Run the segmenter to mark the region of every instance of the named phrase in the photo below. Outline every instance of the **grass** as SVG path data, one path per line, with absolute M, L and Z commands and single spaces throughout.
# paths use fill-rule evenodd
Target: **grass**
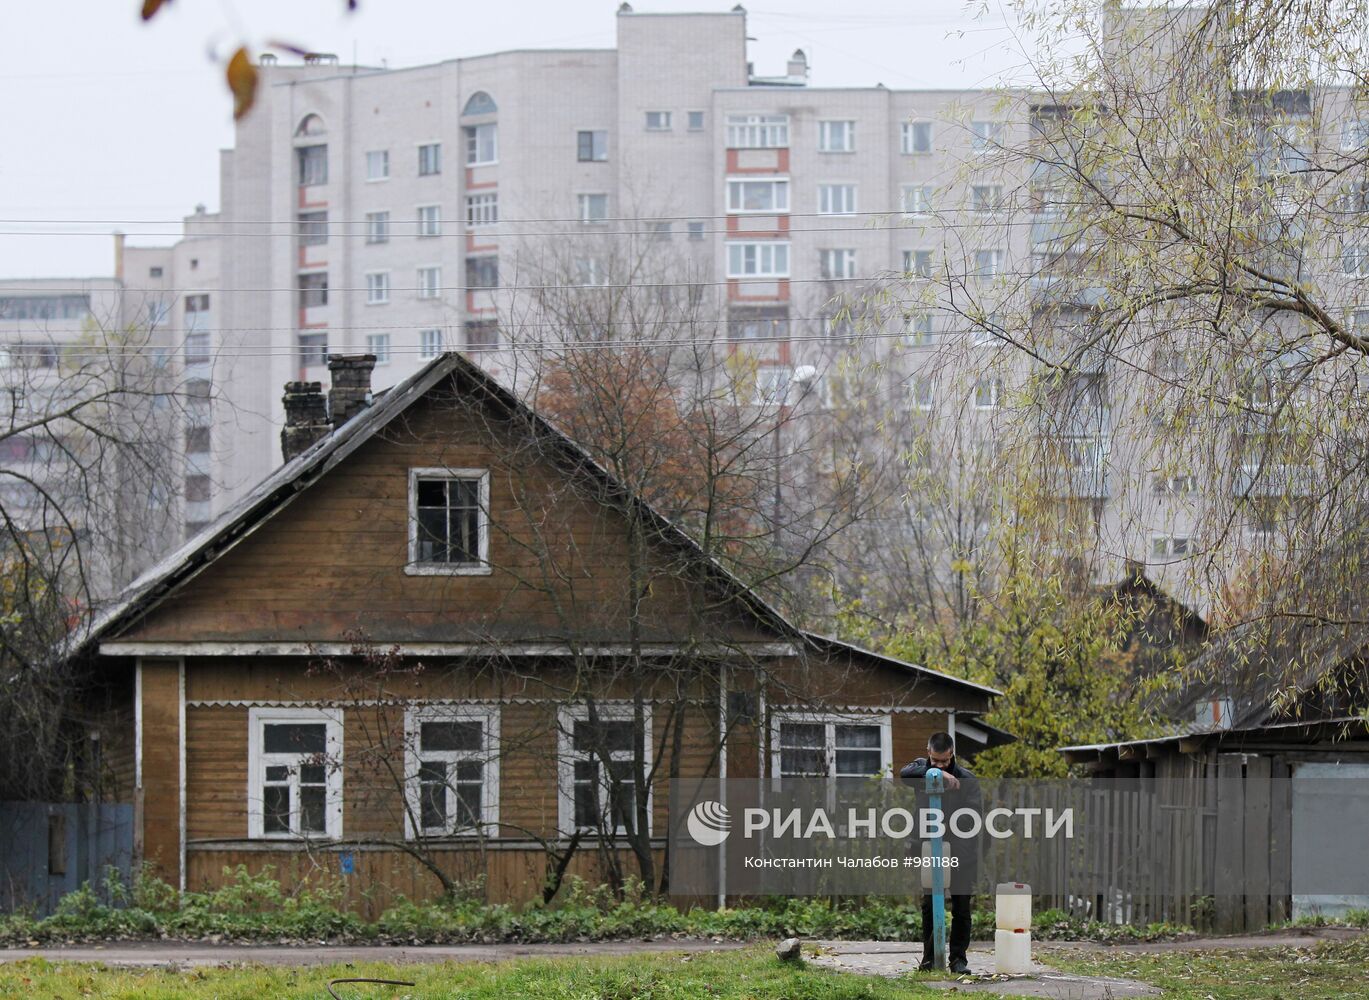
M 896 982 L 780 963 L 765 950 L 711 954 L 657 954 L 623 958 L 531 960 L 495 964 L 473 963 L 399 966 L 372 964 L 306 968 L 266 968 L 204 969 L 179 974 L 161 970 L 107 970 L 87 965 L 59 965 L 36 959 L 0 966 L 0 997 L 21 996 L 31 1000 L 297 1000 L 327 998 L 326 982 L 334 978 L 367 977 L 415 981 L 414 987 L 339 986 L 339 996 L 385 1000 L 433 1000 L 458 997 L 464 1000 L 719 1000 L 906 1000 L 941 994 L 912 982 Z
M 1142 980 L 1163 988 L 1165 997 L 1180 1000 L 1337 1000 L 1341 998 L 1369 998 L 1369 938 L 1343 942 L 1324 941 L 1305 948 L 1205 951 L 1171 951 L 1159 954 L 1112 953 L 1104 951 L 1053 953 L 1048 961 L 1059 969 L 1086 974 Z

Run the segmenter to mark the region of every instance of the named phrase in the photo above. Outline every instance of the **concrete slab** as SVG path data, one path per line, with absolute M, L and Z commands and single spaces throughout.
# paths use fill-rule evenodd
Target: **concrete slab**
M 1059 1000 L 1122 1000 L 1126 998 L 1160 996 L 1161 990 L 1144 982 L 1106 977 L 1092 977 L 1061 972 L 1034 960 L 1030 974 L 1011 977 L 996 975 L 993 948 L 990 943 L 978 942 L 971 946 L 968 956 L 970 968 L 976 975 L 939 980 L 923 978 L 918 982 L 931 988 L 992 995 L 1055 998 Z M 813 943 L 819 952 L 811 961 L 815 964 L 849 973 L 895 977 L 916 971 L 921 958 L 921 944 L 877 942 L 822 941 Z

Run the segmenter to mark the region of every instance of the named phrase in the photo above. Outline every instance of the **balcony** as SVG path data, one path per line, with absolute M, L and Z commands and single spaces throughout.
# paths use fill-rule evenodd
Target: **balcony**
M 1310 466 L 1293 463 L 1270 463 L 1262 466 L 1257 461 L 1243 464 L 1238 470 L 1233 481 L 1233 494 L 1238 497 L 1262 498 L 1271 497 L 1310 497 L 1314 490 L 1314 477 Z
M 1111 495 L 1107 463 L 1111 440 L 1105 435 L 1065 435 L 1046 438 L 1043 442 L 1045 459 L 1049 464 L 1046 474 L 1052 494 L 1059 497 L 1105 499 Z

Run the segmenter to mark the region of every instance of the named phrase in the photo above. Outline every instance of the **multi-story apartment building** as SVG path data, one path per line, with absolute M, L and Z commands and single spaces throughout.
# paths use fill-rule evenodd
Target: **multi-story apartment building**
M 888 363 L 888 391 L 914 412 L 953 406 L 929 358 L 952 338 L 962 346 L 959 412 L 989 438 L 1010 374 L 992 363 L 995 279 L 1035 273 L 1052 238 L 1050 193 L 1001 150 L 1025 147 L 1048 123 L 1050 103 L 1026 93 L 809 87 L 806 56 L 797 51 L 782 76 L 758 77 L 747 60 L 745 10 L 714 14 L 644 14 L 623 5 L 617 14 L 617 46 L 606 50 L 518 50 L 399 69 L 348 67 L 320 54 L 293 66 L 263 57 L 258 101 L 221 159 L 221 212 L 189 217 L 185 239 L 169 250 L 128 250 L 118 279 L 124 295 L 167 296 L 166 330 L 202 403 L 186 429 L 186 529 L 196 530 L 278 464 L 283 382 L 325 378 L 328 353 L 374 353 L 376 388 L 393 384 L 445 349 L 476 351 L 491 370 L 513 379 L 513 359 L 544 334 L 544 324 L 510 321 L 531 290 L 626 281 L 603 259 L 668 247 L 679 281 L 710 302 L 720 340 L 753 341 L 764 386 L 783 386 L 797 368 L 823 365 L 853 340 Z M 1118 482 L 1154 479 L 1133 423 L 1120 439 L 1116 412 L 1125 399 L 1086 374 L 1071 390 L 1084 404 L 1057 430 L 1061 460 L 1071 469 L 1058 489 L 1063 505 L 1085 511 L 1108 554 L 1096 575 L 1117 578 L 1126 559 L 1171 566 L 1189 551 L 1194 530 L 1193 477 L 1169 470 L 1124 514 L 1114 501 Z M 966 324 L 962 307 L 948 308 L 949 274 L 977 291 L 988 322 Z M 867 309 L 882 281 L 897 275 L 892 309 Z

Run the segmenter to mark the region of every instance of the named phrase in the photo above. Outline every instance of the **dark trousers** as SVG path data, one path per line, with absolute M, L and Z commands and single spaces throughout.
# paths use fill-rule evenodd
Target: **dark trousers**
M 947 951 L 948 965 L 957 960 L 965 960 L 971 939 L 972 896 L 968 894 L 950 894 L 949 898 L 951 917 Z M 923 939 L 923 960 L 930 963 L 934 958 L 933 927 L 933 897 L 931 891 L 924 891 L 921 904 Z

